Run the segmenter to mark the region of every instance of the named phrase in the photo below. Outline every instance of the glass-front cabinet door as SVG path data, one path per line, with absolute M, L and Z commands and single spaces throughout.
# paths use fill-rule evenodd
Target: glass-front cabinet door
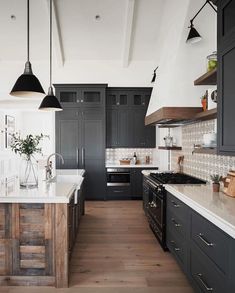
M 118 91 L 112 90 L 114 91 L 108 91 L 107 94 L 106 104 L 109 108 L 110 107 L 128 106 L 128 93 L 125 91 Z
M 66 88 L 56 88 L 56 96 L 59 100 L 63 108 L 64 107 L 73 107 L 77 105 L 78 104 L 81 97 L 81 91 L 76 88 L 68 88 L 64 87 Z
M 139 91 L 137 92 L 133 91 L 131 95 L 132 105 L 138 107 L 147 107 L 149 103 L 150 97 L 150 93 L 149 93 L 145 91 L 141 92 L 143 91 Z
M 82 88 L 81 92 L 81 96 L 80 103 L 84 105 L 85 106 L 102 106 L 104 102 L 105 97 L 105 93 L 99 88 Z

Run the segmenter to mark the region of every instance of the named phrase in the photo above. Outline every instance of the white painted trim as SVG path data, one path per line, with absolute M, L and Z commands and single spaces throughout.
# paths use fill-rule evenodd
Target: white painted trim
M 60 28 L 59 21 L 56 11 L 56 7 L 55 2 L 56 1 L 52 0 L 52 23 L 53 27 L 52 32 L 53 36 L 53 45 L 57 63 L 58 67 L 63 67 L 64 65 L 65 60 L 64 55 L 63 45 L 61 36 L 61 32 Z M 48 14 L 49 12 L 49 8 L 50 0 L 46 0 L 46 2 L 48 9 Z
M 123 54 L 122 58 L 123 66 L 124 67 L 128 67 L 130 60 L 130 56 L 132 41 L 133 26 L 134 14 L 135 4 L 135 0 L 127 0 L 126 20 L 124 31 L 124 35 Z

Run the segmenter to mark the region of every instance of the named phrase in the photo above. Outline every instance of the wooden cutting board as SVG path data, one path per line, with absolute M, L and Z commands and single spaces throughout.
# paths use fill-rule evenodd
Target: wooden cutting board
M 232 171 L 229 171 L 227 176 L 224 180 L 224 187 L 223 192 L 227 195 L 231 197 L 235 197 L 235 171 L 231 170 Z

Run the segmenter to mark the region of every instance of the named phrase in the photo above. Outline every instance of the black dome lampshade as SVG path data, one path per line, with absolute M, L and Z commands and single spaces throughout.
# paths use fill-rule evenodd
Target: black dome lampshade
M 198 32 L 194 27 L 193 23 L 191 23 L 190 28 L 189 26 L 190 30 L 186 41 L 186 43 L 193 44 L 201 41 L 202 39 L 202 38 Z
M 54 94 L 52 84 L 52 0 L 50 0 L 50 37 L 49 35 L 50 41 L 50 58 L 49 62 L 50 70 L 50 85 L 48 91 L 48 93 L 44 98 L 41 103 L 39 107 L 39 110 L 46 111 L 62 111 L 63 109 L 59 101 Z
M 48 92 L 48 93 L 44 98 L 41 103 L 39 107 L 39 110 L 48 111 L 62 111 L 63 109 L 58 100 L 54 94 L 52 86 L 50 86 Z
M 29 0 L 27 0 L 27 60 L 25 64 L 25 67 L 24 72 L 17 80 L 10 93 L 12 96 L 28 98 L 40 96 L 44 95 L 45 93 L 37 77 L 33 74 L 32 70 L 32 66 L 29 60 Z

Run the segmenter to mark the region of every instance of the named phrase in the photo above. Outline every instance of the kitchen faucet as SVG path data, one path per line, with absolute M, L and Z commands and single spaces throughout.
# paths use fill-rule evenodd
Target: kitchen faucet
M 52 154 L 48 156 L 47 161 L 47 165 L 45 166 L 46 172 L 46 180 L 47 180 L 51 179 L 52 175 L 52 169 L 53 169 L 52 165 L 52 161 L 50 161 L 50 158 L 53 156 L 59 156 L 61 159 L 63 165 L 64 163 L 64 159 L 62 155 L 58 153 L 52 153 Z

